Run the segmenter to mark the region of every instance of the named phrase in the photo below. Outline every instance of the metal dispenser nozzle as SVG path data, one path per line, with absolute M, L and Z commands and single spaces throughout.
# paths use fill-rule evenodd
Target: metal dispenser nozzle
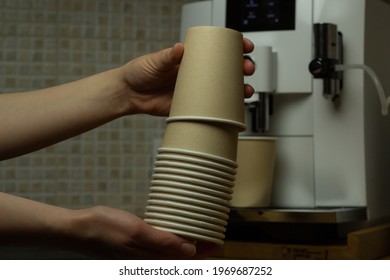
M 269 117 L 272 113 L 272 94 L 263 92 L 256 92 L 249 102 L 247 102 L 248 109 L 250 114 L 251 121 L 250 122 L 251 124 L 249 128 L 252 133 L 264 132 L 269 129 Z
M 256 46 L 254 50 L 251 54 L 245 56 L 246 59 L 250 59 L 254 63 L 256 70 L 253 76 L 245 77 L 246 83 L 250 84 L 254 87 L 255 91 L 254 95 L 250 98 L 245 100 L 245 105 L 248 110 L 249 114 L 247 114 L 248 118 L 247 124 L 248 124 L 248 133 L 261 133 L 267 131 L 269 128 L 269 117 L 272 113 L 272 99 L 275 88 L 275 57 L 275 53 L 272 52 L 272 47 L 268 46 Z
M 325 98 L 334 101 L 339 97 L 342 88 L 343 72 L 335 70 L 335 65 L 343 63 L 343 50 L 342 33 L 337 31 L 337 26 L 329 23 L 325 23 L 323 24 L 314 24 L 314 47 L 315 51 L 314 58 L 309 65 L 309 71 L 313 74 L 314 78 L 319 78 L 324 80 L 323 94 Z

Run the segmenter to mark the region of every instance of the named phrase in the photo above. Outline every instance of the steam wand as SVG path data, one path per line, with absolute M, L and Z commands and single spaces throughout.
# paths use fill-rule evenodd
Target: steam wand
M 365 71 L 370 77 L 374 83 L 375 86 L 379 95 L 380 100 L 382 109 L 381 110 L 383 115 L 386 116 L 388 113 L 388 107 L 390 104 L 390 97 L 386 97 L 385 94 L 383 87 L 377 75 L 376 74 L 369 66 L 365 65 L 357 64 L 352 64 L 348 65 L 338 64 L 340 65 L 335 65 L 334 71 L 343 71 L 353 69 L 361 69 Z
M 339 97 L 343 86 L 343 71 L 353 69 L 362 69 L 368 74 L 373 81 L 377 89 L 382 107 L 381 111 L 384 116 L 388 114 L 388 108 L 390 104 L 390 97 L 386 97 L 381 83 L 375 72 L 368 65 L 355 64 L 347 65 L 343 64 L 343 46 L 342 33 L 337 31 L 337 26 L 329 23 L 324 23 L 322 24 L 314 24 L 314 40 L 315 56 L 309 65 L 309 70 L 312 74 L 314 78 L 319 78 L 324 80 L 324 88 L 323 93 L 325 98 L 334 101 Z

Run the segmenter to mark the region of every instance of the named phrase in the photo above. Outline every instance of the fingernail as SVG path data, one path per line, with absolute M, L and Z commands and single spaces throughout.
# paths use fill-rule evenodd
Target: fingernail
M 189 256 L 187 257 L 192 257 L 196 252 L 196 248 L 194 244 L 190 243 L 183 243 L 181 246 L 181 251 L 183 254 L 184 255 Z

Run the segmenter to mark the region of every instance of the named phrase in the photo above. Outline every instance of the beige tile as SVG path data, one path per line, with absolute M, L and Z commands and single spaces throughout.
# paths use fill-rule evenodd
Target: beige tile
M 0 91 L 4 90 L 15 91 L 50 86 L 77 79 L 120 65 L 137 56 L 170 46 L 178 40 L 180 5 L 188 0 L 153 1 L 135 0 L 96 1 L 92 0 L 51 0 L 41 1 L 19 0 L 7 2 L 3 12 L 6 16 L 0 19 L 1 34 L 9 37 L 0 37 L 0 58 L 5 61 L 0 78 Z M 35 153 L 20 161 L 8 160 L 1 163 L 1 173 L 0 191 L 9 190 L 53 204 L 74 208 L 81 208 L 99 204 L 104 204 L 128 210 L 142 216 L 146 202 L 151 171 L 151 149 L 153 139 L 163 135 L 165 123 L 164 118 L 137 116 L 130 116 L 89 132 L 78 138 L 74 138 Z M 29 177 L 36 177 L 33 181 L 29 182 Z

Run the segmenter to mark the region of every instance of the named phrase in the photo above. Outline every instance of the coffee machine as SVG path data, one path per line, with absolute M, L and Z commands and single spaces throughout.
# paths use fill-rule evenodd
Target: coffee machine
M 184 5 L 182 11 L 181 38 L 188 27 L 198 25 L 210 25 L 223 26 L 239 30 L 255 44 L 255 51 L 247 56 L 255 62 L 256 73 L 245 80 L 254 87 L 256 92 L 252 98 L 245 100 L 247 129 L 242 135 L 277 137 L 278 141 L 271 207 L 264 209 L 232 209 L 231 219 L 247 223 L 299 224 L 336 225 L 338 234 L 342 225 L 352 228 L 388 219 L 390 215 L 390 125 L 390 117 L 381 111 L 381 103 L 377 93 L 378 83 L 390 94 L 390 55 L 390 4 L 383 0 L 214 0 L 196 2 Z M 367 65 L 375 75 L 376 81 L 364 70 Z

